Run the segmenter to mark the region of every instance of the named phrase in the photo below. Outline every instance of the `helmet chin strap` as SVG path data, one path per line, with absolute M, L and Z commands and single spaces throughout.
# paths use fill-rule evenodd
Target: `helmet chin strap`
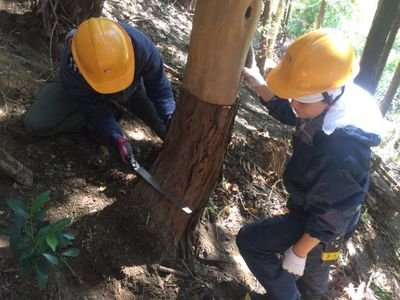
M 324 102 L 328 104 L 327 110 L 343 95 L 345 90 L 345 86 L 343 86 L 342 85 L 340 94 L 338 95 L 334 98 L 332 96 L 334 95 L 331 95 L 327 92 L 323 92 L 322 95 L 324 99 L 323 100 Z

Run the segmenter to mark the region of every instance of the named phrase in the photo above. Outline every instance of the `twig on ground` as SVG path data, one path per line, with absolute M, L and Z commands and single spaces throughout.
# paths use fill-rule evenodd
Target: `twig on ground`
M 0 273 L 12 273 L 19 272 L 20 269 L 18 268 L 10 268 L 12 269 L 1 270 Z
M 164 63 L 164 65 L 163 63 L 165 69 L 170 72 L 174 74 L 177 78 L 178 77 L 180 76 L 180 72 L 168 65 Z
M 165 273 L 168 273 L 176 275 L 187 278 L 189 275 L 181 271 L 166 267 L 159 265 L 157 268 L 157 270 Z
M 368 280 L 367 284 L 365 288 L 365 293 L 367 294 L 369 287 L 375 274 L 375 273 L 373 270 Z
M 58 255 L 58 256 L 62 262 L 63 262 L 70 272 L 78 282 L 81 286 L 83 283 L 83 282 L 80 277 L 76 273 L 68 263 L 61 255 Z
M 269 203 L 271 200 L 272 194 L 277 185 L 282 179 L 277 180 L 273 185 L 272 185 L 270 193 L 268 199 Z
M 194 274 L 193 273 L 189 267 L 187 265 L 183 259 L 181 259 L 181 261 L 183 265 L 189 273 L 191 277 L 195 278 Z
M 242 198 L 240 194 L 238 194 L 237 197 L 239 199 L 243 209 L 247 212 L 252 216 L 258 220 L 259 220 L 259 217 L 258 217 L 249 211 L 245 206 Z

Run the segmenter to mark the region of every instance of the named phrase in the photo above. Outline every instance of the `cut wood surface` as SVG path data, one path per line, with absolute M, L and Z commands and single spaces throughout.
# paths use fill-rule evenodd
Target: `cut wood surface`
M 195 97 L 209 103 L 221 105 L 232 105 L 236 98 L 238 92 L 241 70 L 245 63 L 246 55 L 252 38 L 256 28 L 261 9 L 261 2 L 253 0 L 229 1 L 222 1 L 202 0 L 197 3 L 190 43 L 190 49 L 183 82 L 183 87 L 191 93 Z

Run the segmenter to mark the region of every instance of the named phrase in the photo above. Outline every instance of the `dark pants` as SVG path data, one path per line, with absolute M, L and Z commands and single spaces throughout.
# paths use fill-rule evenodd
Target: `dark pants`
M 249 268 L 254 275 L 267 291 L 268 299 L 279 300 L 318 299 L 328 290 L 329 266 L 321 266 L 321 261 L 322 245 L 317 246 L 308 254 L 304 275 L 296 281 L 296 276 L 282 269 L 282 259 L 281 254 L 291 246 L 297 242 L 304 233 L 304 220 L 291 214 L 281 215 L 258 222 L 246 225 L 239 231 L 236 241 L 240 252 Z
M 66 93 L 60 79 L 56 79 L 46 83 L 37 93 L 34 97 L 34 101 L 24 118 L 24 124 L 27 131 L 33 135 L 40 136 L 48 136 L 59 133 L 64 133 L 79 132 L 85 126 L 86 122 L 85 118 L 79 111 L 77 103 Z M 153 104 L 148 98 L 143 87 L 135 93 L 125 102 L 121 104 L 134 114 L 141 119 L 163 139 L 166 133 L 167 128 L 159 116 Z

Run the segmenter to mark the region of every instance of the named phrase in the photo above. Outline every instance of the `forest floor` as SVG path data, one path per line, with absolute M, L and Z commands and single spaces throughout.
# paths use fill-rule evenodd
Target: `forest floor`
M 253 93 L 243 86 L 239 96 L 239 110 L 223 167 L 222 174 L 199 225 L 193 260 L 187 261 L 167 255 L 158 243 L 153 229 L 147 228 L 147 214 L 137 202 L 133 215 L 110 218 L 103 212 L 112 204 L 135 200 L 126 198 L 135 183 L 136 177 L 113 156 L 82 133 L 59 135 L 48 138 L 34 138 L 25 132 L 22 123 L 23 116 L 32 102 L 35 91 L 54 75 L 50 62 L 50 51 L 55 62 L 63 39 L 53 39 L 53 45 L 49 47 L 49 39 L 43 35 L 41 21 L 18 2 L 0 0 L 0 146 L 34 172 L 34 185 L 30 187 L 21 185 L 0 174 L 0 223 L 11 224 L 12 216 L 5 199 L 15 198 L 30 202 L 43 191 L 51 190 L 51 199 L 46 206 L 51 221 L 70 216 L 73 220 L 71 230 L 77 234 L 77 246 L 81 251 L 79 256 L 68 261 L 75 276 L 67 268 L 51 274 L 48 286 L 42 290 L 37 289 L 34 280 L 25 280 L 20 277 L 6 238 L 0 235 L 0 299 L 243 299 L 248 291 L 253 290 L 263 293 L 263 289 L 247 269 L 235 245 L 235 236 L 243 224 L 284 212 L 285 195 L 280 178 L 290 149 L 291 129 L 272 120 L 261 106 Z M 355 256 L 344 249 L 340 266 L 331 271 L 331 287 L 327 299 L 400 299 L 398 236 L 388 237 L 388 228 L 380 225 L 379 209 L 365 206 L 362 222 L 352 241 L 356 251 Z M 145 0 L 139 1 L 106 1 L 103 15 L 135 25 L 151 37 L 163 55 L 167 73 L 176 97 L 178 97 L 188 50 L 192 14 L 166 1 Z M 136 138 L 142 153 L 141 160 L 145 167 L 152 164 L 163 143 L 139 122 L 124 118 L 121 123 L 134 143 Z M 398 218 L 392 220 L 393 228 L 399 228 Z M 127 231 L 124 221 L 134 223 Z M 399 176 L 399 166 L 391 168 L 398 171 L 393 176 Z

